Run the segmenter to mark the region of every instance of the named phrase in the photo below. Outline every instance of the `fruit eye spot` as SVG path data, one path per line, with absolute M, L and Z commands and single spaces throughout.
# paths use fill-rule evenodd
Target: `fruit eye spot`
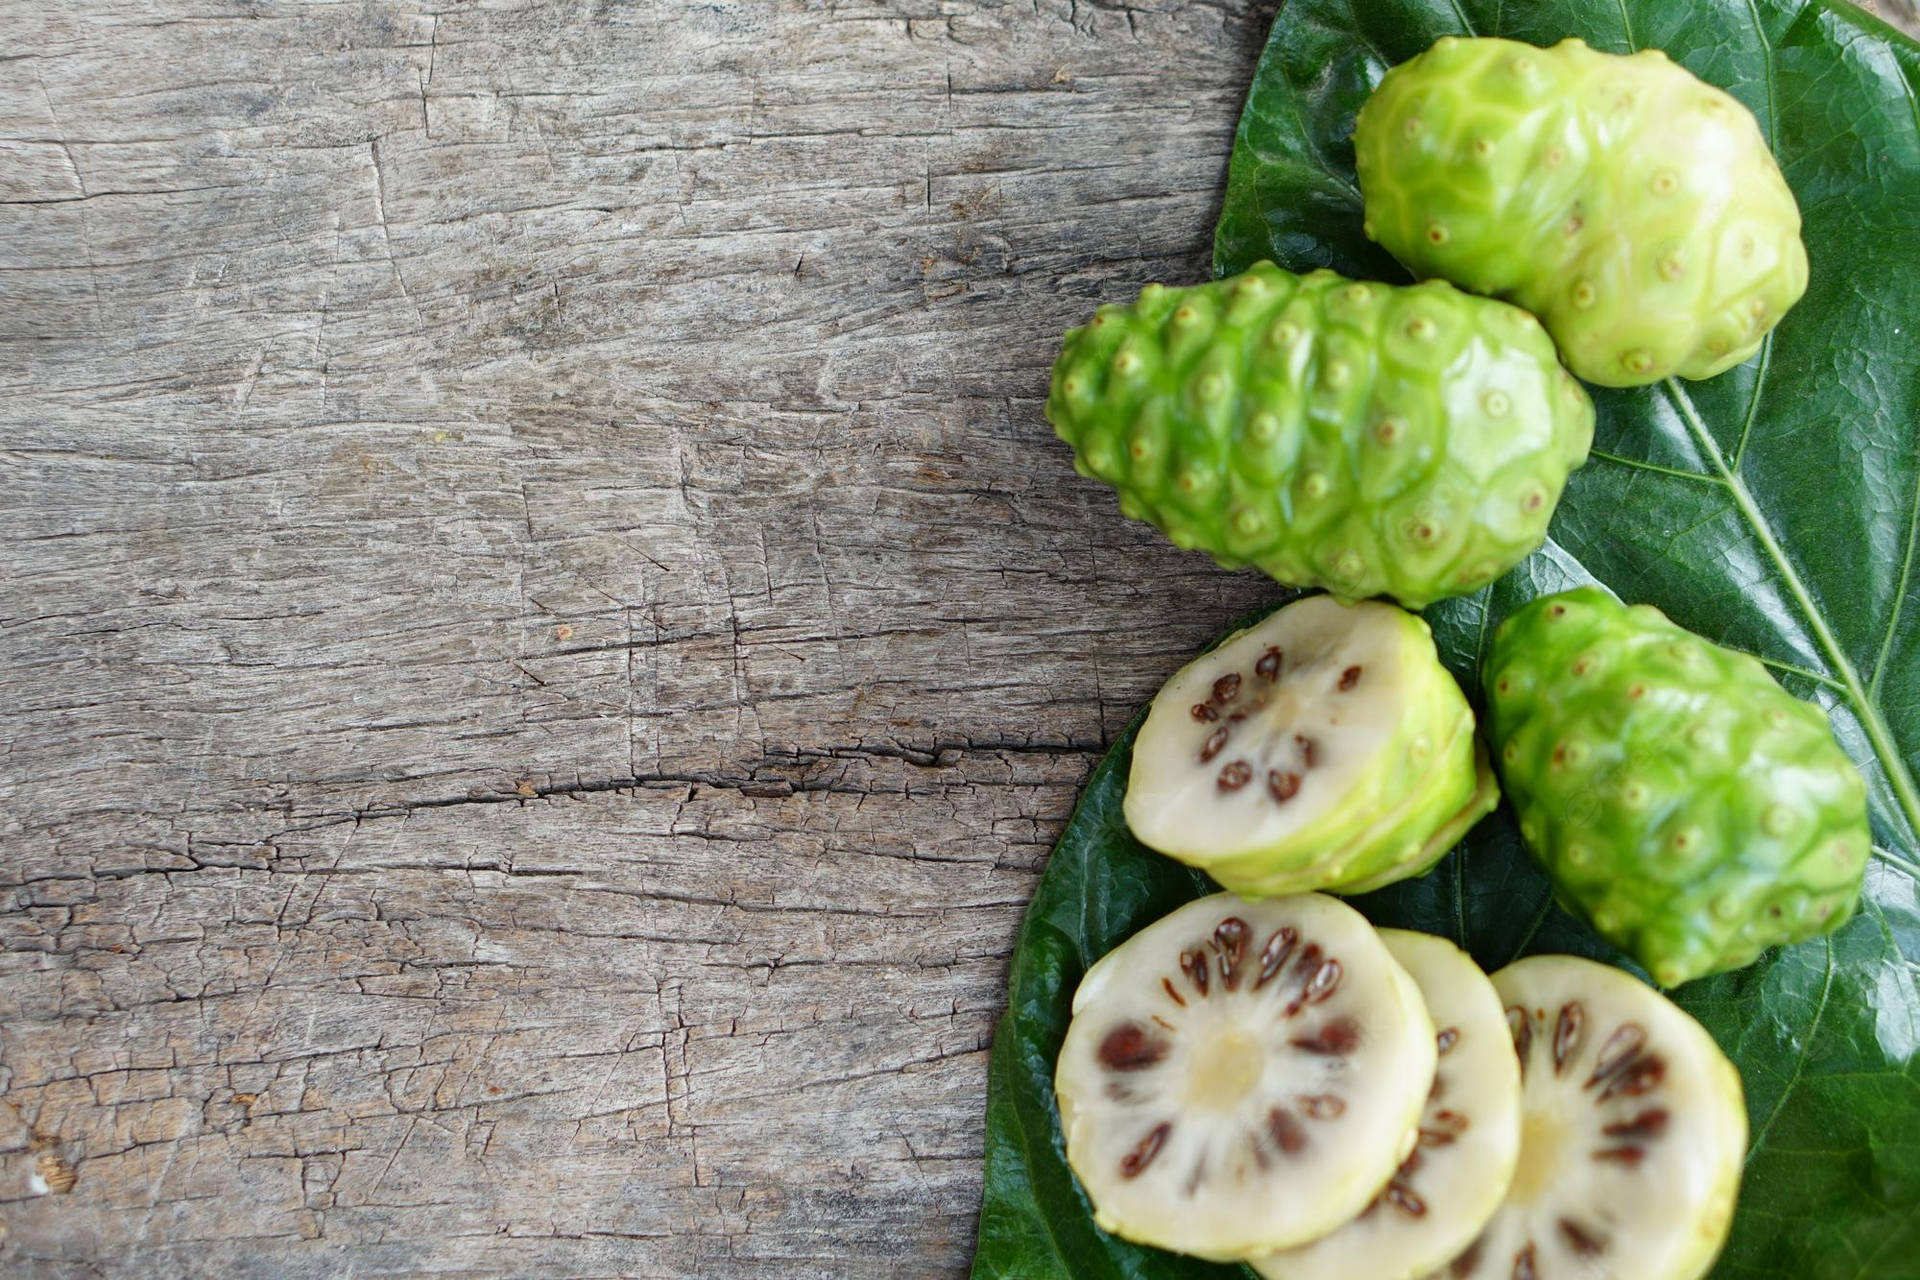
M 1650 188 L 1655 195 L 1664 196 L 1671 194 L 1677 187 L 1678 180 L 1675 174 L 1667 170 L 1662 170 L 1652 177 Z
M 1450 239 L 1450 233 L 1443 225 L 1435 223 L 1429 226 L 1427 233 L 1428 240 L 1436 246 L 1445 244 Z
M 1572 301 L 1576 307 L 1584 309 L 1592 306 L 1596 300 L 1597 296 L 1596 291 L 1591 283 L 1584 280 L 1576 283 L 1572 291 Z

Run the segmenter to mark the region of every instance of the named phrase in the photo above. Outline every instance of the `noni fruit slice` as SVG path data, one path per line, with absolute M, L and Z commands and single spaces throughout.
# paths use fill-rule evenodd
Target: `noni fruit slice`
M 1133 306 L 1107 306 L 1064 338 L 1045 411 L 1059 435 L 1076 449 L 1076 468 L 1117 488 L 1123 513 L 1157 524 L 1179 546 L 1205 550 L 1227 567 L 1255 566 L 1285 584 L 1324 587 L 1348 600 L 1389 594 L 1411 608 L 1477 589 L 1539 546 L 1569 471 L 1586 461 L 1594 415 L 1585 391 L 1559 366 L 1549 337 L 1526 312 L 1434 282 L 1408 288 L 1351 281 L 1322 270 L 1300 277 L 1263 262 L 1241 276 L 1185 289 L 1148 285 Z
M 1328 889 L 1347 896 L 1369 893 L 1401 880 L 1424 874 L 1451 850 L 1478 821 L 1496 808 L 1501 794 L 1484 747 L 1477 740 L 1474 745 L 1475 790 L 1469 800 L 1416 845 L 1412 840 L 1412 827 L 1404 822 L 1378 840 L 1384 856 L 1398 850 L 1402 856 L 1376 869 L 1370 864 L 1351 869 L 1346 877 Z
M 1324 1237 L 1291 1250 L 1251 1257 L 1249 1263 L 1268 1280 L 1411 1280 L 1456 1257 L 1473 1242 L 1506 1196 L 1518 1157 L 1521 1127 L 1521 1079 L 1500 996 L 1473 960 L 1447 940 L 1423 933 L 1382 929 L 1381 939 L 1418 985 L 1436 1027 L 1437 1073 L 1419 1125 L 1417 1144 L 1379 1196 L 1356 1219 Z
M 1474 759 L 1474 714 L 1439 659 L 1425 621 L 1382 601 L 1347 604 L 1324 594 L 1293 601 L 1182 668 L 1163 687 L 1136 737 L 1123 809 L 1128 825 L 1143 844 L 1209 872 L 1221 885 L 1247 896 L 1271 896 L 1336 885 L 1401 863 L 1473 805 L 1479 786 Z
M 1334 898 L 1308 895 L 1249 903 L 1221 893 L 1188 904 L 1144 929 L 1091 967 L 1077 990 L 1054 1077 L 1068 1160 L 1105 1230 L 1134 1241 L 1215 1259 L 1233 1259 L 1317 1237 L 1358 1213 L 1386 1184 L 1407 1154 L 1436 1071 L 1435 1030 L 1418 988 L 1363 917 Z
M 1506 39 L 1445 37 L 1420 56 L 1389 71 L 1359 114 L 1354 141 L 1368 234 L 1421 277 L 1435 277 L 1524 306 L 1543 320 L 1568 367 L 1586 380 L 1605 386 L 1638 386 L 1672 376 L 1708 378 L 1748 358 L 1807 286 L 1800 211 L 1750 111 L 1727 92 L 1704 83 L 1656 49 L 1625 56 L 1600 53 L 1574 38 L 1546 50 Z
M 1484 665 L 1490 739 L 1506 794 L 1514 805 L 1524 838 L 1551 875 L 1562 898 L 1587 916 L 1599 933 L 1636 957 L 1665 987 L 1752 962 L 1763 948 L 1835 929 L 1853 913 L 1871 848 L 1863 778 L 1836 742 L 1824 713 L 1786 693 L 1753 657 L 1723 648 L 1682 629 L 1651 606 L 1628 607 L 1592 587 L 1536 599 L 1506 620 L 1496 633 Z
M 1747 1119 L 1740 1077 L 1700 1024 L 1655 991 L 1618 969 L 1577 957 L 1553 955 L 1523 959 L 1492 975 L 1503 1001 L 1523 1073 L 1523 1124 L 1519 1163 L 1506 1198 L 1479 1239 L 1431 1280 L 1551 1280 L 1556 1277 L 1617 1277 L 1634 1280 L 1698 1280 L 1710 1270 L 1730 1228 L 1746 1151 Z

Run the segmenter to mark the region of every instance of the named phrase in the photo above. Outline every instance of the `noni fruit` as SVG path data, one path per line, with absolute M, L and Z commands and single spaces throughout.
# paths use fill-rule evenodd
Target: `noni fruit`
M 1640 386 L 1669 376 L 1708 378 L 1748 358 L 1807 286 L 1799 209 L 1750 111 L 1725 91 L 1704 83 L 1656 49 L 1625 56 L 1599 53 L 1575 38 L 1546 49 L 1504 39 L 1448 37 L 1387 74 L 1359 114 L 1354 139 L 1368 234 L 1420 277 L 1439 277 L 1479 293 L 1503 297 L 1538 314 L 1552 334 L 1568 367 L 1587 381 L 1606 386 Z
M 1149 284 L 1133 306 L 1103 306 L 1088 324 L 1065 335 L 1046 410 L 1058 434 L 1076 449 L 1076 469 L 1114 484 L 1124 513 L 1157 524 L 1178 546 L 1207 550 L 1225 567 L 1256 566 L 1285 584 L 1324 587 L 1346 600 L 1386 594 L 1412 608 L 1489 583 L 1540 544 L 1569 471 L 1586 461 L 1594 414 L 1584 390 L 1558 363 L 1546 332 L 1525 311 L 1435 282 L 1409 287 L 1351 281 L 1324 270 L 1300 277 L 1263 262 L 1237 277 L 1183 289 Z
M 1825 714 L 1781 689 L 1757 660 L 1694 636 L 1648 605 L 1629 607 L 1592 587 L 1536 599 L 1506 620 L 1495 634 L 1485 664 L 1488 728 L 1505 793 L 1513 803 L 1523 835 L 1567 903 L 1584 914 L 1599 933 L 1637 958 L 1665 987 L 1751 963 L 1764 948 L 1836 929 L 1854 910 L 1871 847 L 1862 777 L 1835 740 Z
M 1497 793 L 1477 756 L 1474 712 L 1440 659 L 1426 621 L 1382 601 L 1345 604 L 1325 594 L 1294 601 L 1186 665 L 1163 686 L 1134 742 L 1123 815 L 1136 838 L 1153 849 L 1202 869 L 1224 887 L 1249 898 L 1383 884 L 1424 870 L 1497 803 Z

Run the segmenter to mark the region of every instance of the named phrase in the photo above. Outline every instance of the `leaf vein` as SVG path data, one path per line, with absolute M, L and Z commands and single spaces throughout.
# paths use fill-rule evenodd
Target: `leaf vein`
M 1750 1141 L 1745 1164 L 1750 1165 L 1755 1156 L 1763 1149 L 1766 1136 L 1775 1123 L 1802 1077 L 1821 1022 L 1831 997 L 1834 978 L 1834 960 L 1831 936 L 1823 938 L 1825 946 L 1825 969 L 1822 990 L 1812 1015 L 1799 1038 L 1799 1050 L 1795 1058 L 1792 1072 L 1764 1123 L 1754 1132 Z
M 1770 559 L 1845 689 L 1845 696 L 1860 721 L 1883 768 L 1910 835 L 1920 835 L 1920 793 L 1884 717 L 1862 683 L 1858 672 L 1830 629 L 1799 574 L 1741 480 L 1728 469 L 1726 459 L 1707 430 L 1689 396 L 1672 377 L 1664 382 L 1665 391 L 1688 425 L 1699 447 L 1721 474 L 1741 512 Z

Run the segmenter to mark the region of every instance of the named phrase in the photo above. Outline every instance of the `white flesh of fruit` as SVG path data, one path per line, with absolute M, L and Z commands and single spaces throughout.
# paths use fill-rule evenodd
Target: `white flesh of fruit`
M 1375 602 L 1345 605 L 1328 596 L 1312 596 L 1292 603 L 1177 672 L 1157 696 L 1137 738 L 1124 808 L 1129 827 L 1148 846 L 1197 865 L 1280 844 L 1293 833 L 1334 814 L 1379 768 L 1391 749 L 1408 700 L 1405 619 L 1395 607 Z
M 1746 1114 L 1738 1074 L 1700 1024 L 1661 995 L 1619 969 L 1570 956 L 1536 956 L 1517 962 L 1492 977 L 1503 1000 L 1524 1071 L 1521 1157 L 1509 1195 L 1476 1244 L 1435 1276 L 1444 1280 L 1697 1280 L 1710 1269 L 1730 1226 L 1746 1145 Z
M 1269 1280 L 1405 1280 L 1449 1261 L 1472 1243 L 1505 1196 L 1519 1154 L 1521 1077 L 1499 995 L 1473 960 L 1444 938 L 1397 930 L 1380 930 L 1382 940 L 1420 987 L 1435 1025 L 1439 1059 L 1434 1086 L 1420 1123 L 1419 1142 L 1386 1188 L 1358 1218 L 1325 1237 L 1296 1249 L 1249 1259 L 1256 1271 Z
M 1435 1073 L 1434 1028 L 1416 986 L 1361 915 L 1333 898 L 1305 895 L 1250 902 L 1219 893 L 1186 905 L 1151 925 L 1094 964 L 1078 987 L 1054 1079 L 1070 1163 L 1093 1204 L 1099 1226 L 1130 1240 L 1209 1258 L 1232 1259 L 1309 1240 L 1357 1214 L 1390 1179 L 1409 1148 Z

